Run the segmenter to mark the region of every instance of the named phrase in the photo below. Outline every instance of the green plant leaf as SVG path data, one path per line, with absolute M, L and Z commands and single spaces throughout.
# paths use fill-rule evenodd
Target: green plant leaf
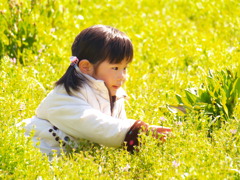
M 198 97 L 194 94 L 188 90 L 185 90 L 186 97 L 189 103 L 193 106 L 196 102 Z
M 179 104 L 183 104 L 182 97 L 181 95 L 177 94 L 175 95 L 177 99 Z

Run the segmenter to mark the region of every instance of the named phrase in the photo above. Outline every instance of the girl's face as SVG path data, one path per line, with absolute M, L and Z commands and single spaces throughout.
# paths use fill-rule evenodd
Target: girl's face
M 126 60 L 123 60 L 121 63 L 117 64 L 111 64 L 106 60 L 100 64 L 97 68 L 96 72 L 92 75 L 95 79 L 104 81 L 109 91 L 111 96 L 112 96 L 116 95 L 116 91 L 122 86 L 126 79 L 127 73 L 126 71 L 128 64 Z

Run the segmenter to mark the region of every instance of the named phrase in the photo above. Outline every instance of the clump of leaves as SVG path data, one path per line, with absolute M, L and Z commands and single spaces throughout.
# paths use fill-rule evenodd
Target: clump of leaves
M 1 51 L 0 52 L 0 57 L 3 57 L 6 53 L 9 57 L 14 58 L 16 58 L 21 64 L 25 64 L 24 55 L 23 55 L 25 51 L 34 52 L 36 51 L 36 47 L 34 45 L 37 39 L 37 33 L 36 22 L 32 16 L 35 4 L 35 1 L 31 1 L 31 3 L 28 3 L 21 1 L 20 2 L 16 1 L 8 0 L 8 7 L 5 7 L 9 10 L 5 12 L 0 14 L 0 18 L 4 26 L 2 26 L 3 36 L 2 40 L 0 44 L 3 46 Z
M 176 97 L 178 101 L 178 106 L 170 105 L 169 104 L 168 109 L 173 112 L 180 111 L 184 113 L 184 114 L 189 113 L 198 113 L 203 112 L 205 114 L 210 116 L 209 121 L 209 130 L 212 131 L 213 127 L 220 128 L 222 124 L 231 118 L 233 118 L 234 109 L 237 104 L 239 100 L 240 94 L 240 79 L 238 73 L 234 73 L 229 70 L 222 70 L 214 73 L 210 71 L 205 81 L 200 88 L 196 89 L 185 89 L 185 96 L 178 95 L 177 93 Z

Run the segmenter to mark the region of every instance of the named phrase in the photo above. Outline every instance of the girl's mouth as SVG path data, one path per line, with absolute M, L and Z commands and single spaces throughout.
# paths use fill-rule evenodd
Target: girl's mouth
M 120 86 L 111 86 L 115 89 L 121 88 L 120 87 Z

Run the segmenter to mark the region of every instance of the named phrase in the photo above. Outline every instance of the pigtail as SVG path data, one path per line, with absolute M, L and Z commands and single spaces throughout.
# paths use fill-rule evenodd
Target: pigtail
M 83 84 L 84 82 L 85 84 L 86 79 L 82 76 L 78 76 L 78 74 L 75 69 L 75 67 L 70 65 L 65 73 L 55 84 L 55 86 L 62 85 L 64 85 L 64 87 L 68 94 L 71 95 L 71 90 L 75 90 L 76 91 L 80 89 L 78 88 L 81 88 Z

